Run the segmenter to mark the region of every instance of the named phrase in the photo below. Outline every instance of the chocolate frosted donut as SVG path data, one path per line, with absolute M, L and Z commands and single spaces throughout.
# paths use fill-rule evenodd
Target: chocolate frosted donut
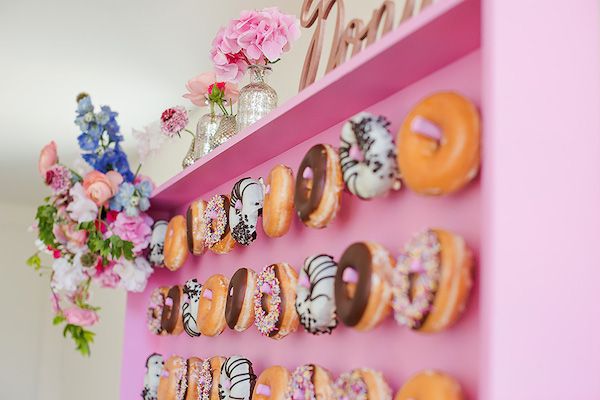
M 165 300 L 165 304 L 162 315 L 161 322 L 162 328 L 168 333 L 174 335 L 178 335 L 183 332 L 184 328 L 183 323 L 181 310 L 182 306 L 182 301 L 183 291 L 181 286 L 175 284 L 169 291 Z
M 297 213 L 304 224 L 314 228 L 324 228 L 335 216 L 340 204 L 343 183 L 338 154 L 330 145 L 319 144 L 312 147 L 305 156 L 300 165 L 296 179 L 294 202 Z
M 240 332 L 245 330 L 253 324 L 254 320 L 253 297 L 256 286 L 256 272 L 247 268 L 240 268 L 235 272 L 230 281 L 227 294 L 227 300 L 225 312 L 226 321 L 229 328 Z
M 393 259 L 385 248 L 375 243 L 369 242 L 359 242 L 353 244 L 346 249 L 342 255 L 339 262 L 335 280 L 335 294 L 337 313 L 340 319 L 348 326 L 354 327 L 358 330 L 370 330 L 391 312 L 391 301 L 392 289 L 390 283 L 393 265 Z

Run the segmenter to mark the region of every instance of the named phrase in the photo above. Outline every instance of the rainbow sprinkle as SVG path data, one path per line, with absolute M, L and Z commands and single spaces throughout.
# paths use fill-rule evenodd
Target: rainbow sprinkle
M 261 334 L 267 336 L 275 330 L 281 311 L 281 306 L 282 300 L 280 296 L 280 284 L 275 273 L 274 264 L 266 267 L 258 274 L 257 278 L 256 289 L 254 293 L 254 300 L 255 324 Z M 262 305 L 262 299 L 265 294 L 269 294 L 269 306 L 270 312 L 266 313 Z
M 316 394 L 315 387 L 312 381 L 314 371 L 314 367 L 311 365 L 304 365 L 296 368 L 294 371 L 290 380 L 285 398 L 287 400 L 316 400 Z
M 224 235 L 228 222 L 226 212 L 224 208 L 224 201 L 222 195 L 214 195 L 209 201 L 203 215 L 203 224 L 204 230 L 205 246 L 210 247 L 214 245 L 220 241 Z M 213 221 L 215 222 L 215 226 L 213 228 Z
M 334 384 L 335 398 L 342 400 L 368 400 L 368 388 L 366 383 L 358 370 L 352 370 L 354 371 L 342 373 Z
M 151 292 L 150 299 L 150 303 L 146 313 L 147 319 L 147 326 L 151 333 L 158 335 L 162 333 L 161 319 L 164 306 L 164 300 L 165 300 L 160 288 L 156 288 Z

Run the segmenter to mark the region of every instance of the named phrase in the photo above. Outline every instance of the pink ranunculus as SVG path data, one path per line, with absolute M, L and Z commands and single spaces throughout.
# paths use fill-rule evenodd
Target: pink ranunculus
M 123 180 L 123 177 L 117 171 L 110 171 L 105 174 L 95 170 L 88 173 L 83 180 L 83 186 L 88 197 L 99 206 L 103 205 L 117 193 L 119 185 Z
M 132 242 L 134 246 L 133 249 L 134 253 L 139 253 L 148 247 L 151 238 L 153 219 L 141 211 L 137 216 L 129 216 L 124 212 L 120 212 L 116 217 L 115 221 L 110 224 L 111 229 L 106 236 L 118 235 L 121 239 Z
M 38 169 L 41 177 L 45 180 L 47 171 L 58 162 L 56 142 L 52 141 L 43 147 L 40 153 L 38 164 Z
M 78 307 L 71 307 L 63 311 L 67 322 L 70 324 L 81 326 L 91 326 L 98 322 L 99 318 L 96 312 L 92 310 L 82 309 Z
M 81 183 L 78 182 L 70 189 L 69 194 L 72 199 L 65 209 L 71 219 L 79 223 L 92 221 L 97 218 L 98 212 L 98 207 L 95 202 L 90 199 L 87 194 Z
M 189 93 L 184 94 L 183 97 L 188 99 L 195 105 L 201 107 L 206 106 L 206 96 L 208 91 L 208 87 L 216 81 L 216 76 L 214 72 L 205 72 L 191 79 L 186 83 L 186 87 Z

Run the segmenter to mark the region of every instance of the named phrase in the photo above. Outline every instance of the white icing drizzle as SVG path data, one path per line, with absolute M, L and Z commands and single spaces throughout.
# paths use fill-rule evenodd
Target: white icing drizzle
M 368 199 L 385 195 L 398 181 L 398 171 L 395 146 L 391 135 L 388 129 L 389 123 L 383 116 L 377 116 L 364 112 L 358 114 L 344 124 L 340 138 L 341 142 L 339 150 L 340 163 L 343 174 L 343 179 L 349 191 L 353 194 L 363 199 Z M 352 146 L 357 146 L 365 159 L 359 162 L 351 156 L 351 150 Z
M 297 295 L 295 305 L 301 323 L 305 330 L 313 334 L 330 333 L 337 325 L 335 299 L 334 293 L 335 281 L 335 277 L 337 270 L 337 264 L 330 255 L 320 254 L 306 259 L 300 273 L 296 291 Z M 309 281 L 309 288 L 301 283 Z
M 244 245 L 248 245 L 254 241 L 257 237 L 256 230 L 258 219 L 262 214 L 264 198 L 264 190 L 262 182 L 256 179 L 248 178 L 244 178 L 236 182 L 232 190 L 230 200 L 229 223 L 233 239 L 238 243 Z
M 142 399 L 147 400 L 157 400 L 157 393 L 158 387 L 162 373 L 164 364 L 162 355 L 155 353 L 148 357 L 146 364 L 146 373 L 144 377 L 144 386 L 143 390 L 141 394 Z
M 250 400 L 253 388 L 256 380 L 256 376 L 253 371 L 251 362 L 246 358 L 239 356 L 231 356 L 222 364 L 219 383 L 219 396 L 220 400 Z
M 187 334 L 192 337 L 201 336 L 198 328 L 196 319 L 198 314 L 198 308 L 200 297 L 200 293 L 202 286 L 196 279 L 189 279 L 186 283 L 183 289 L 183 292 L 187 297 L 186 301 L 182 303 L 182 317 L 184 328 Z

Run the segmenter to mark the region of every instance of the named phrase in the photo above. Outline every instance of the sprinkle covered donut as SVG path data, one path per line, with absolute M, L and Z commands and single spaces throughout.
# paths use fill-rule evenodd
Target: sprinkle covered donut
M 380 372 L 369 369 L 363 368 L 341 374 L 334 384 L 337 399 L 358 400 L 392 400 L 392 393 L 391 389 Z
M 246 330 L 254 323 L 254 305 L 253 301 L 256 288 L 257 276 L 256 272 L 251 269 L 245 268 L 240 268 L 234 274 L 230 280 L 227 295 L 227 299 L 225 313 L 225 318 L 229 328 L 239 332 Z
M 297 283 L 297 273 L 288 263 L 278 263 L 266 267 L 258 274 L 254 299 L 255 324 L 261 334 L 276 339 L 280 339 L 295 331 L 299 323 L 298 318 L 294 305 L 296 295 L 295 290 Z
M 200 299 L 200 293 L 202 286 L 195 278 L 187 281 L 183 288 L 183 292 L 186 298 L 182 306 L 182 314 L 184 329 L 187 334 L 192 337 L 201 336 L 197 325 L 198 315 L 198 307 Z
M 331 145 L 317 144 L 308 151 L 301 163 L 296 178 L 294 204 L 299 217 L 306 226 L 314 228 L 323 228 L 334 219 L 340 206 L 343 183 L 338 154 Z
M 187 360 L 179 356 L 173 355 L 165 362 L 163 371 L 158 388 L 158 400 L 185 400 L 187 389 L 187 371 L 188 369 Z
M 258 180 L 250 178 L 244 178 L 235 183 L 231 193 L 229 215 L 229 224 L 231 228 L 232 236 L 235 241 L 240 244 L 246 246 L 253 242 L 257 236 L 256 229 L 259 217 L 262 213 L 264 196 L 262 183 Z
M 206 249 L 205 238 L 206 230 L 204 215 L 208 203 L 201 199 L 199 199 L 192 202 L 187 211 L 186 216 L 188 247 L 191 253 L 195 255 L 200 255 L 204 253 Z
M 364 112 L 358 114 L 344 124 L 341 134 L 341 142 L 339 150 L 340 161 L 344 183 L 350 192 L 362 199 L 369 199 L 384 195 L 397 184 L 399 184 L 395 145 L 388 129 L 390 123 L 384 116 L 377 116 Z
M 253 371 L 252 364 L 248 359 L 240 356 L 230 356 L 223 364 L 221 368 L 219 383 L 219 396 L 220 400 L 250 400 L 256 381 L 256 376 Z
M 398 323 L 409 328 L 425 332 L 438 332 L 452 325 L 461 315 L 469 296 L 472 282 L 473 257 L 464 240 L 459 236 L 440 229 L 430 229 L 416 235 L 407 244 L 398 258 L 392 279 L 394 316 Z
M 205 228 L 205 244 L 212 252 L 219 254 L 225 254 L 231 251 L 235 244 L 231 232 L 229 222 L 229 217 L 230 201 L 228 196 L 224 195 L 214 195 L 209 201 L 205 210 L 203 223 Z
M 336 400 L 331 374 L 325 369 L 317 365 L 311 364 L 298 366 L 292 374 L 287 392 L 286 399 L 295 400 Z
M 335 277 L 337 270 L 337 264 L 330 255 L 320 254 L 306 259 L 300 272 L 296 292 L 297 292 L 295 305 L 299 318 L 300 324 L 309 332 L 313 334 L 330 333 L 337 325 L 335 298 Z
M 221 368 L 226 358 L 217 356 L 204 360 L 200 360 L 193 365 L 190 363 L 188 378 L 189 385 L 188 392 L 188 400 L 219 400 L 219 391 L 218 387 Z
M 150 332 L 157 335 L 164 335 L 168 333 L 163 329 L 161 321 L 164 308 L 165 304 L 165 300 L 168 294 L 169 288 L 167 287 L 159 287 L 161 288 L 156 288 L 151 292 L 149 306 L 146 313 L 147 319 L 147 326 Z
M 465 400 L 465 395 L 460 385 L 453 377 L 438 371 L 428 370 L 419 373 L 411 377 L 402 387 L 396 395 L 394 400 L 427 400 L 431 399 L 442 400 Z
M 167 296 L 165 299 L 165 304 L 162 315 L 161 322 L 162 328 L 168 333 L 172 335 L 179 335 L 184 331 L 182 316 L 183 292 L 181 286 L 175 285 L 169 289 Z

